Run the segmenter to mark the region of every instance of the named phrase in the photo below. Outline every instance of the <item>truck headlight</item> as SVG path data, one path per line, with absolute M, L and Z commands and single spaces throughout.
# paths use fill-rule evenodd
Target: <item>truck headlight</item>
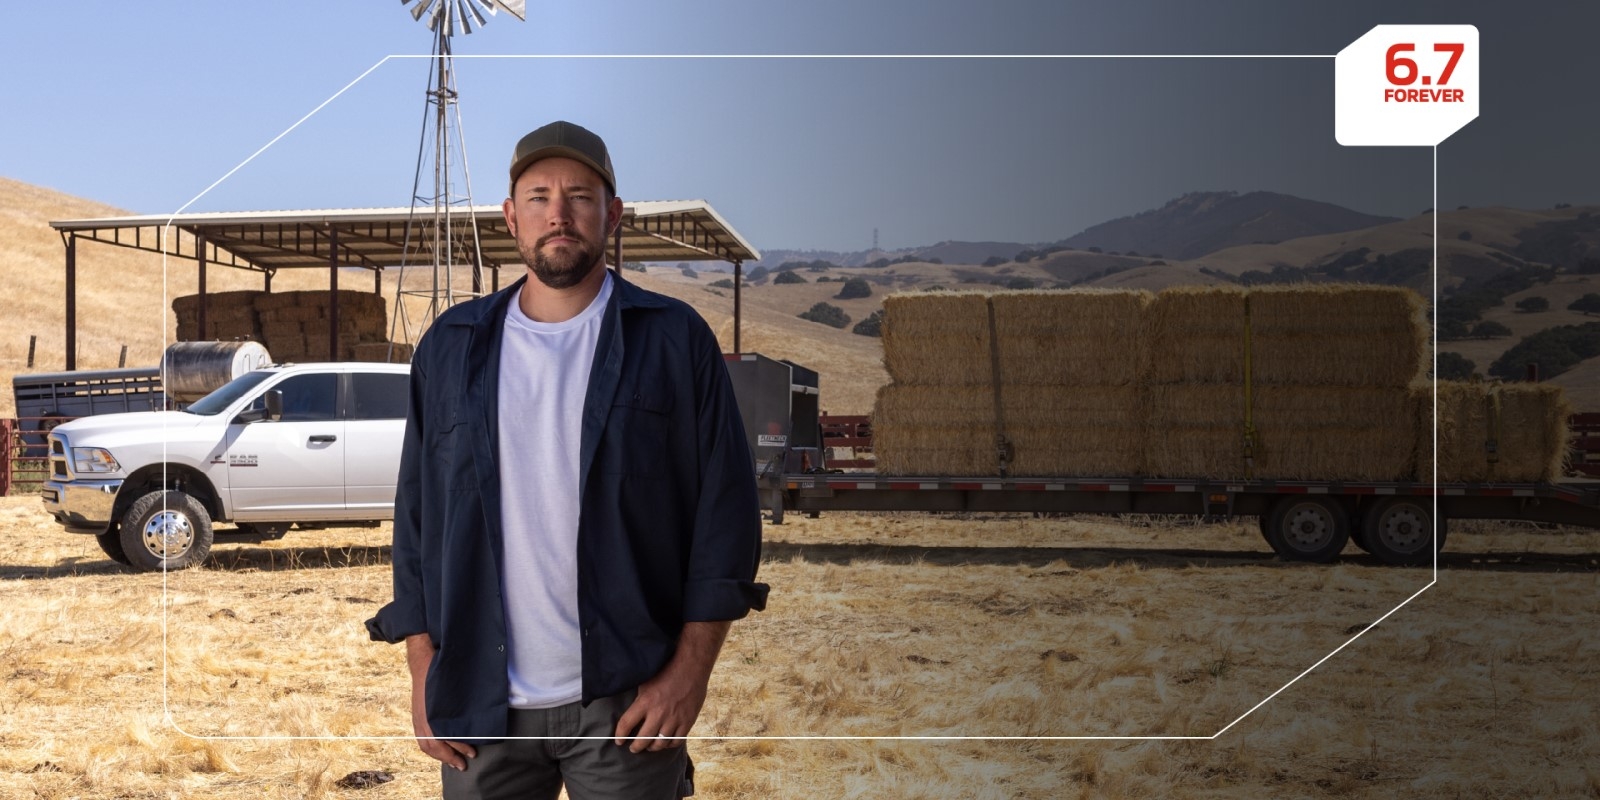
M 108 451 L 102 448 L 80 447 L 72 447 L 74 469 L 75 473 L 111 473 L 120 471 L 120 465 Z

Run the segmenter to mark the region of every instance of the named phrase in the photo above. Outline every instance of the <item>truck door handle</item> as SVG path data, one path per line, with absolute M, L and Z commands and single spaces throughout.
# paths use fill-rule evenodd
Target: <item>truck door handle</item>
M 308 443 L 314 444 L 319 443 L 331 443 L 337 440 L 337 435 L 313 435 L 308 438 Z

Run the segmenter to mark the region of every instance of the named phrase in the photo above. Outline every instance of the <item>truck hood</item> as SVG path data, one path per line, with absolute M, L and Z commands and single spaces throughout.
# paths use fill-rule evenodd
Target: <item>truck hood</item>
M 130 432 L 140 432 L 147 438 L 152 435 L 159 436 L 164 427 L 169 431 L 189 430 L 209 421 L 216 422 L 219 418 L 172 411 L 142 411 L 99 415 L 81 418 L 60 425 L 54 430 L 65 435 L 74 446 L 99 446 L 97 440 Z

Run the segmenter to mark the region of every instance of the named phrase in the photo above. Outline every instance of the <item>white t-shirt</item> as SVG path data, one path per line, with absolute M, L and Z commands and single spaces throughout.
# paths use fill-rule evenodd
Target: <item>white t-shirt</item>
M 582 411 L 605 308 L 612 291 L 612 279 L 608 272 L 598 297 L 579 315 L 559 323 L 538 323 L 521 312 L 519 295 L 509 305 L 504 326 L 498 388 L 498 443 L 504 553 L 501 578 L 507 628 L 510 705 L 516 708 L 548 708 L 581 699 L 581 640 L 578 610 L 577 541 L 580 510 L 579 471 Z

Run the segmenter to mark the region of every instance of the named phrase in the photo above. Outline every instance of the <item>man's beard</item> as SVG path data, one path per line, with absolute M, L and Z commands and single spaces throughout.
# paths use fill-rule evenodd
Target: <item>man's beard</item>
M 598 247 L 594 247 L 575 232 L 570 230 L 556 230 L 543 235 L 530 247 L 519 245 L 519 252 L 538 280 L 551 289 L 568 289 L 578 285 L 598 266 L 603 265 L 603 253 Z M 551 239 L 564 236 L 575 240 L 577 244 L 569 244 L 562 250 L 547 256 L 543 246 Z

